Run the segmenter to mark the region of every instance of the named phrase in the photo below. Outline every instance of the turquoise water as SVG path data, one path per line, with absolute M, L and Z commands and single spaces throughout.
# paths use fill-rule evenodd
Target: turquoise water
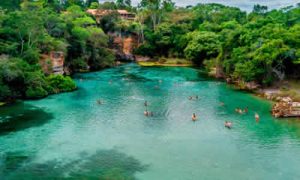
M 298 180 L 300 176 L 300 123 L 295 120 L 277 120 L 272 118 L 269 112 L 271 104 L 248 94 L 236 91 L 224 83 L 209 79 L 195 69 L 189 68 L 141 68 L 134 64 L 130 64 L 119 67 L 93 73 L 80 74 L 75 77 L 79 88 L 76 92 L 54 95 L 42 100 L 21 102 L 13 106 L 0 108 L 0 175 L 1 179 L 111 179 L 172 180 L 225 179 L 249 179 L 253 180 L 266 179 Z M 234 112 L 235 107 L 249 107 L 249 114 L 239 115 Z M 143 113 L 145 109 L 144 104 L 145 99 L 149 105 L 148 110 L 154 112 L 154 117 L 145 117 Z M 233 129 L 224 129 L 224 121 L 233 121 Z M 261 121 L 257 124 L 254 119 L 254 112 L 260 113 Z M 198 117 L 198 121 L 192 122 L 191 117 L 194 112 Z M 189 100 L 188 96 L 200 96 L 199 100 Z M 97 105 L 96 99 L 102 99 L 103 105 Z M 221 106 L 219 102 L 224 102 L 226 106 Z

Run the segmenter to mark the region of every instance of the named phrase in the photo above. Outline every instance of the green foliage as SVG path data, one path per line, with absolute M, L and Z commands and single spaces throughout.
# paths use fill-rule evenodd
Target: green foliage
M 187 46 L 184 51 L 185 53 L 186 58 L 192 60 L 197 64 L 201 64 L 204 59 L 208 59 L 215 58 L 219 55 L 220 51 L 221 48 L 220 43 L 218 40 L 218 35 L 212 32 L 200 32 L 197 31 L 190 33 L 187 35 L 189 40 L 189 42 Z
M 48 92 L 44 89 L 40 87 L 34 87 L 30 86 L 26 91 L 26 97 L 32 99 L 46 97 L 48 94 Z
M 208 68 L 215 66 L 222 70 L 226 76 L 230 76 L 236 79 L 246 81 L 255 81 L 267 85 L 286 76 L 300 77 L 299 69 L 300 65 L 300 25 L 300 7 L 295 7 L 291 6 L 277 10 L 268 11 L 267 6 L 255 5 L 253 11 L 248 14 L 237 8 L 224 6 L 219 4 L 200 4 L 191 8 L 178 8 L 169 12 L 164 10 L 163 16 L 158 23 L 150 22 L 158 18 L 157 14 L 161 8 L 160 1 L 150 1 L 146 0 L 141 2 L 140 6 L 141 10 L 147 9 L 148 15 L 144 19 L 143 34 L 145 39 L 143 44 L 135 52 L 138 54 L 153 57 L 161 56 L 176 57 L 184 57 L 191 60 L 198 65 L 210 66 Z
M 38 56 L 40 56 L 39 51 L 38 49 L 27 49 L 23 54 L 22 58 L 30 64 L 37 64 L 39 60 L 40 57 Z
M 4 9 L 12 10 L 19 9 L 20 7 L 21 0 L 4 0 L 0 1 L 0 7 Z
M 51 75 L 46 78 L 46 79 L 49 84 L 53 89 L 53 91 L 54 93 L 65 92 L 71 91 L 75 89 L 76 89 L 76 85 L 74 81 L 69 77 L 68 76 L 64 77 L 63 75 Z
M 84 71 L 88 70 L 88 66 L 87 62 L 83 59 L 82 58 L 79 58 L 72 60 L 70 66 L 73 70 L 73 71 L 77 72 Z

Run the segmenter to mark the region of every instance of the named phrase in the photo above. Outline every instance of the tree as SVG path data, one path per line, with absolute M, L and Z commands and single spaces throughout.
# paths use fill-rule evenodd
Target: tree
M 156 29 L 156 26 L 160 23 L 163 16 L 166 11 L 170 11 L 173 10 L 174 4 L 171 0 L 142 0 L 139 5 L 139 8 L 147 10 L 148 13 L 152 21 L 152 25 L 153 29 Z
M 20 7 L 21 0 L 2 0 L 4 1 L 0 1 L 0 7 L 2 7 L 4 9 L 12 10 L 19 9 Z
M 90 7 L 93 3 L 94 5 L 97 4 L 99 5 L 99 0 L 86 0 L 85 2 L 85 6 L 88 7 Z
M 208 59 L 216 58 L 219 54 L 221 49 L 221 45 L 218 39 L 219 37 L 218 35 L 212 32 L 202 32 L 194 31 L 196 32 L 189 33 L 187 36 L 190 41 L 184 51 L 186 58 L 191 60 L 195 62 L 196 64 L 200 64 L 206 59 L 210 60 Z
M 268 11 L 268 7 L 266 6 L 264 6 L 257 4 L 255 6 L 254 4 L 253 11 L 251 12 L 258 14 L 264 14 Z
M 119 9 L 126 8 L 130 8 L 131 6 L 131 0 L 116 0 L 116 4 Z

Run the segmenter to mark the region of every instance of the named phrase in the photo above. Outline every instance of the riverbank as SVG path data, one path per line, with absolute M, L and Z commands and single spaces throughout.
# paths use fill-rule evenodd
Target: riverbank
M 173 58 L 161 58 L 157 59 L 143 58 L 137 58 L 136 62 L 141 66 L 146 67 L 192 67 L 195 65 L 192 62 L 185 59 Z
M 249 92 L 255 95 L 273 102 L 273 105 L 270 111 L 273 116 L 277 118 L 300 118 L 300 87 L 297 81 L 292 79 L 286 80 L 282 82 L 278 82 L 269 87 L 263 87 L 255 82 L 232 81 L 231 79 L 227 78 L 226 81 L 229 84 L 233 84 L 237 89 Z
M 273 86 L 269 88 L 261 89 L 257 92 L 259 95 L 265 98 L 274 102 L 274 104 L 271 112 L 274 117 L 279 118 L 299 118 L 300 116 L 300 90 L 299 85 L 294 81 L 296 80 L 287 80 L 283 82 Z

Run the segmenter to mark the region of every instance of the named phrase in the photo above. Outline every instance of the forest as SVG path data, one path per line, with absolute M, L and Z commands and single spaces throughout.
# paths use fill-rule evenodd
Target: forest
M 141 0 L 138 6 L 132 6 L 130 0 L 118 0 L 114 2 L 108 2 L 100 3 L 96 0 L 83 1 L 79 0 L 39 0 L 35 1 L 27 0 L 0 1 L 0 101 L 8 102 L 17 99 L 32 99 L 44 97 L 50 94 L 74 90 L 77 86 L 69 76 L 49 74 L 43 72 L 39 62 L 42 55 L 55 51 L 62 51 L 66 59 L 65 65 L 70 71 L 69 75 L 83 70 L 96 71 L 108 67 L 114 66 L 117 57 L 113 49 L 109 32 L 117 32 L 122 35 L 127 34 L 137 35 L 140 46 L 133 51 L 135 55 L 145 56 L 155 59 L 162 57 L 187 59 L 196 65 L 208 70 L 216 68 L 220 77 L 227 77 L 245 82 L 253 81 L 265 86 L 270 86 L 275 82 L 290 78 L 297 79 L 300 75 L 300 4 L 279 9 L 269 9 L 265 6 L 255 5 L 252 12 L 245 12 L 236 7 L 230 7 L 219 4 L 199 4 L 195 6 L 177 7 L 175 3 L 170 0 Z M 123 9 L 136 14 L 135 20 L 131 21 L 122 19 L 115 12 L 102 18 L 100 22 L 86 12 L 87 9 L 95 9 L 112 10 Z

